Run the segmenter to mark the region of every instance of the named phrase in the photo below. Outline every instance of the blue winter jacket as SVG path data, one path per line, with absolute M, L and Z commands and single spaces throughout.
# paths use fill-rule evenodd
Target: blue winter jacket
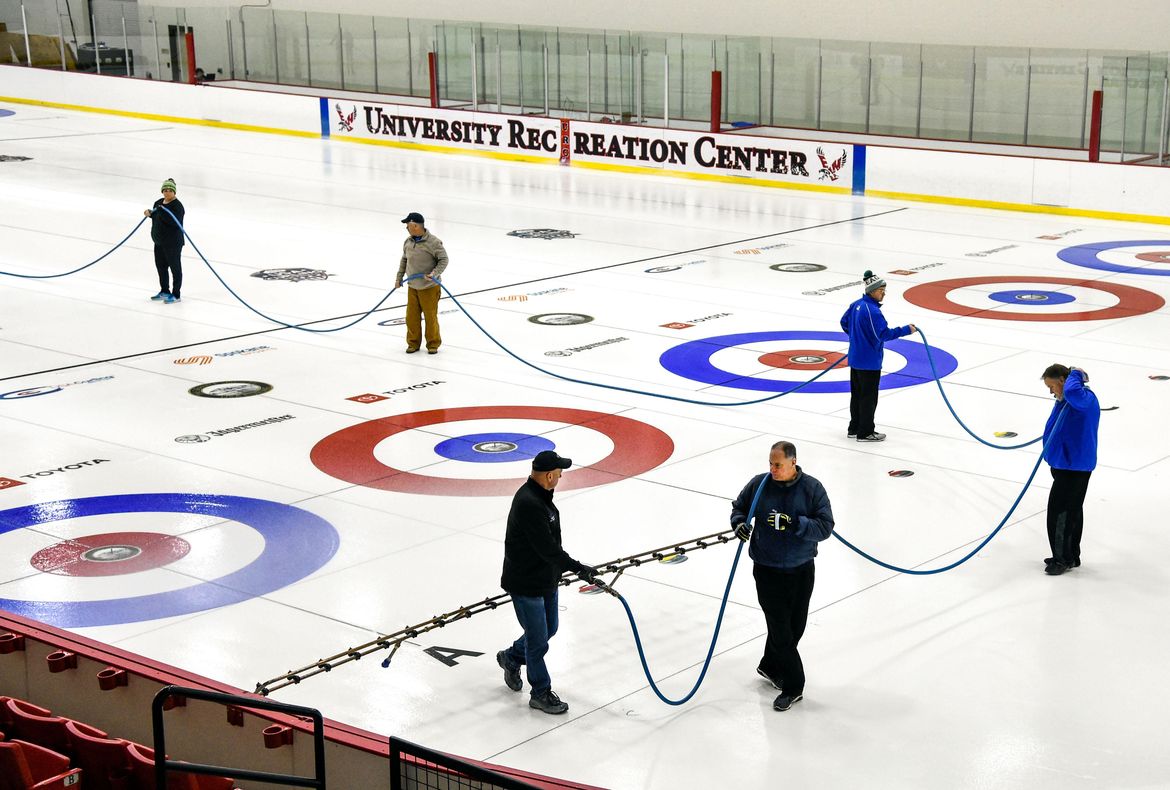
M 831 536 L 834 526 L 834 520 L 829 499 L 823 485 L 816 479 L 803 473 L 798 465 L 797 475 L 792 481 L 777 482 L 767 473 L 755 476 L 744 488 L 732 504 L 731 525 L 736 527 L 746 521 L 751 504 L 761 479 L 768 478 L 754 514 L 754 526 L 749 545 L 749 555 L 753 561 L 766 566 L 785 569 L 796 568 L 812 560 L 817 554 L 817 543 Z M 792 523 L 783 530 L 775 516 L 779 513 L 788 514 Z
M 848 363 L 851 368 L 861 370 L 881 370 L 884 353 L 884 342 L 911 334 L 910 326 L 890 328 L 881 311 L 881 303 L 868 294 L 859 299 L 850 305 L 841 318 L 840 324 L 842 329 L 849 337 Z
M 1071 370 L 1065 382 L 1062 400 L 1055 403 L 1044 430 L 1045 457 L 1051 467 L 1056 469 L 1076 471 L 1091 471 L 1095 468 L 1097 460 L 1098 430 L 1101 410 L 1096 395 L 1085 386 L 1083 372 L 1079 370 Z M 1058 415 L 1062 410 L 1064 414 L 1060 421 L 1059 429 L 1053 432 Z

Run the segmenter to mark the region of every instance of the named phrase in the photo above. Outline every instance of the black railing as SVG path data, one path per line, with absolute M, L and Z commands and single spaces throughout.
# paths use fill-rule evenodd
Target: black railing
M 514 778 L 474 763 L 391 736 L 389 740 L 390 752 L 390 790 L 456 790 L 466 788 L 470 790 L 538 790 L 538 786 Z
M 156 694 L 152 703 L 152 714 L 155 760 L 156 784 L 158 788 L 167 788 L 166 777 L 168 771 L 177 771 L 205 775 L 228 776 L 237 779 L 247 779 L 279 785 L 316 788 L 326 790 L 323 716 L 315 709 L 245 696 L 170 685 L 163 688 Z M 170 760 L 166 756 L 163 708 L 165 701 L 172 696 L 228 704 L 240 707 L 271 711 L 312 719 L 313 725 L 315 777 L 309 777 Z

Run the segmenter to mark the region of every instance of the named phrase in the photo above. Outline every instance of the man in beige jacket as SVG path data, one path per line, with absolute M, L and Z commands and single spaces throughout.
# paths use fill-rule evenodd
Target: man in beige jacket
M 437 283 L 448 264 L 448 257 L 441 240 L 426 230 L 424 217 L 419 212 L 411 212 L 402 221 L 406 226 L 409 237 L 404 243 L 403 252 L 394 287 L 401 287 L 405 278 L 417 275 L 423 276 L 408 281 L 406 320 L 407 332 L 407 354 L 419 351 L 423 339 L 422 318 L 426 323 L 425 339 L 428 354 L 436 354 L 441 344 L 441 338 L 438 320 L 438 304 L 442 290 Z

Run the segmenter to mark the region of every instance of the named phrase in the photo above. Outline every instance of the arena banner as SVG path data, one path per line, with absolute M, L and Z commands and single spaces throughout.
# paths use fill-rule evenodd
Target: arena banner
M 411 105 L 379 104 L 349 99 L 321 98 L 321 124 L 323 136 L 362 142 L 392 144 L 414 144 L 436 148 L 488 152 L 512 158 L 531 158 L 554 161 L 562 159 L 562 120 L 554 118 L 542 118 L 456 110 L 435 109 Z
M 631 126 L 573 121 L 570 133 L 570 155 L 573 163 L 586 163 L 754 179 L 840 191 L 853 191 L 856 158 L 854 145 L 848 144 L 795 140 L 758 136 L 715 134 L 676 129 L 647 129 Z

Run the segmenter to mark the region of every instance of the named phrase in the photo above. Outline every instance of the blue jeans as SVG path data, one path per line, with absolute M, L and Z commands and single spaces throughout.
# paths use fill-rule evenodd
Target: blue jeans
M 544 657 L 548 650 L 548 642 L 557 632 L 559 623 L 558 592 L 555 588 L 551 593 L 543 596 L 511 596 L 517 618 L 525 633 L 506 650 L 507 660 L 515 667 L 526 665 L 530 692 L 533 696 L 539 696 L 551 689 L 551 680 L 545 664 Z

